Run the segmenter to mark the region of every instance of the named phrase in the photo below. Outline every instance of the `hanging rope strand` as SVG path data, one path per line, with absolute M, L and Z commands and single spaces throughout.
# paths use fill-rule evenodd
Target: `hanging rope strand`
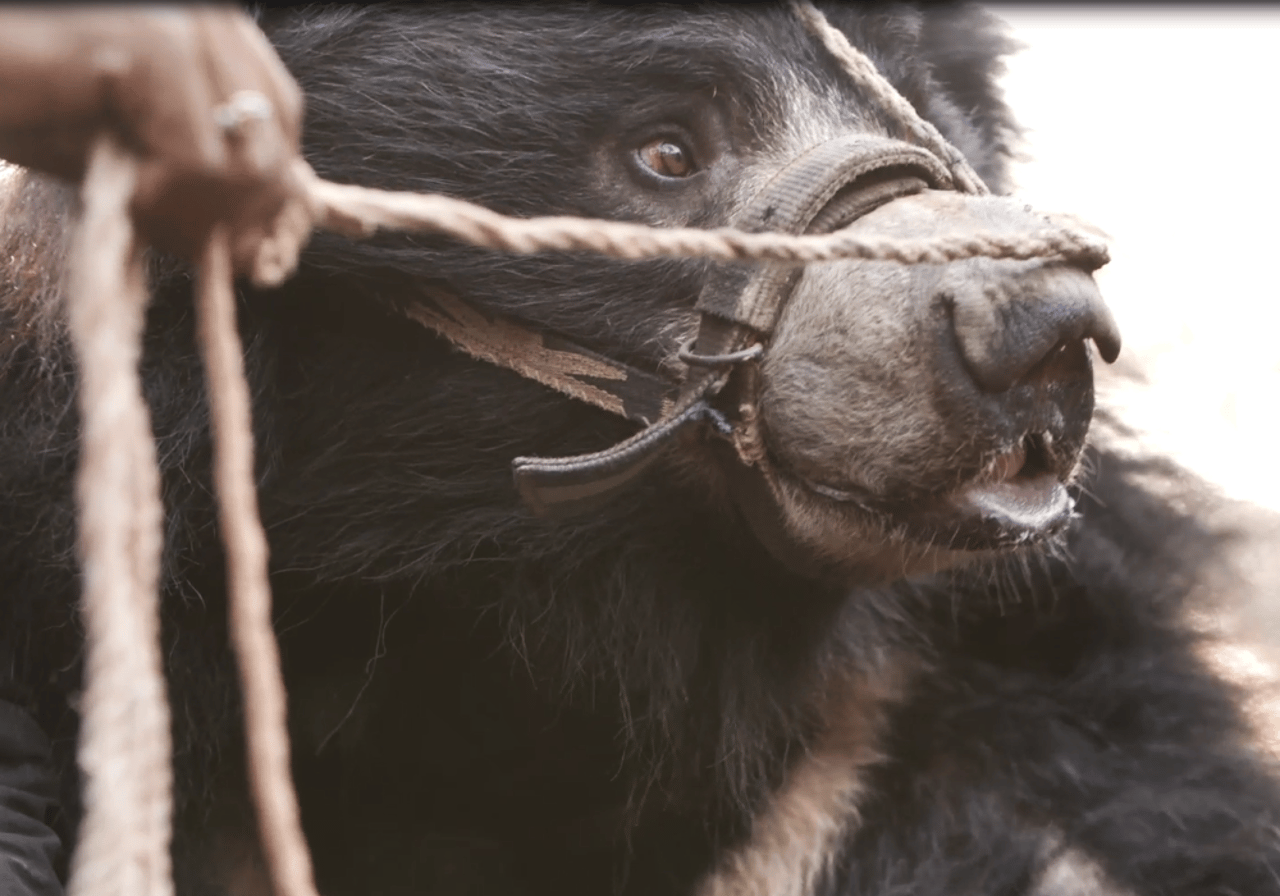
M 92 153 L 82 191 L 83 209 L 74 237 L 68 297 L 68 328 L 78 363 L 81 443 L 77 488 L 86 650 L 79 751 L 85 807 L 68 890 L 72 896 L 165 896 L 172 892 L 169 849 L 172 807 L 170 720 L 160 651 L 157 589 L 160 563 L 162 510 L 149 412 L 142 397 L 138 366 L 147 295 L 140 254 L 126 210 L 136 176 L 134 161 L 110 139 L 102 139 Z
M 259 515 L 254 480 L 251 404 L 236 321 L 229 245 L 225 229 L 219 226 L 205 248 L 199 272 L 197 302 L 199 342 L 205 366 L 214 441 L 214 478 L 220 514 L 220 530 L 226 552 L 230 630 L 242 682 L 249 775 L 266 862 L 275 892 L 281 896 L 316 896 L 313 872 L 301 825 L 296 795 L 291 783 L 286 693 L 272 624 L 267 542 Z

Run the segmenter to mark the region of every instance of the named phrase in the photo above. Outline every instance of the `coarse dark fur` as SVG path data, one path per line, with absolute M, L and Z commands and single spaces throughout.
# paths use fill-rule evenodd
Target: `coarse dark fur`
M 688 894 L 734 845 L 828 725 L 821 693 L 833 677 L 909 667 L 909 682 L 890 700 L 833 873 L 818 880 L 823 892 L 855 894 L 1280 894 L 1280 776 L 1251 745 L 1235 692 L 1206 669 L 1185 616 L 1199 567 L 1217 543 L 1193 515 L 1144 490 L 1129 461 L 1096 448 L 1080 491 L 1081 516 L 1058 544 L 890 583 L 820 585 L 776 562 L 717 490 L 673 460 L 597 515 L 560 523 L 531 517 L 511 486 L 511 458 L 598 450 L 631 434 L 633 425 L 461 354 L 396 311 L 433 283 L 630 362 L 666 360 L 689 327 L 705 263 L 663 260 L 630 264 L 586 256 L 505 256 L 426 237 L 385 236 L 363 243 L 318 236 L 292 282 L 269 294 L 242 289 L 239 309 L 254 397 L 261 508 L 270 539 L 276 618 L 290 692 L 295 774 L 323 893 Z M 722 224 L 814 127 L 883 128 L 873 108 L 786 9 L 437 6 L 273 12 L 263 23 L 307 94 L 306 155 L 323 177 L 375 187 L 453 193 L 514 214 L 566 213 L 691 225 Z M 33 178 L 10 190 L 0 227 L 3 332 L 0 362 L 0 640 L 7 683 L 52 735 L 64 772 L 68 839 L 77 813 L 73 754 L 79 642 L 72 492 L 76 452 L 75 372 L 55 308 L 67 207 L 59 188 Z M 144 365 L 166 497 L 165 620 L 180 789 L 176 860 L 180 894 L 252 891 L 256 862 L 239 766 L 240 736 L 209 477 L 208 428 L 185 269 L 158 261 Z M 1000 191 L 1017 129 L 994 84 L 1007 43 L 992 18 L 974 9 L 832 8 L 832 19 Z M 723 109 L 722 152 L 699 188 L 679 190 L 611 177 L 645 139 L 689 130 L 711 98 Z

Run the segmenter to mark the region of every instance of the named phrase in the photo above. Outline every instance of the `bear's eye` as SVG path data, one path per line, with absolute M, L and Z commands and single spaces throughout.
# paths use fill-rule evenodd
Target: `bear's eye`
M 692 152 L 683 144 L 673 138 L 663 137 L 651 141 L 638 149 L 636 155 L 639 162 L 647 169 L 660 177 L 677 179 L 691 176 L 696 170 Z

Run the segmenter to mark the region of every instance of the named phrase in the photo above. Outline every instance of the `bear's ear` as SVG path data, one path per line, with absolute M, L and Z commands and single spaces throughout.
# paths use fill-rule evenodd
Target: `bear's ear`
M 971 140 L 953 138 L 994 192 L 1006 193 L 1008 189 L 1008 163 L 1018 150 L 1022 133 L 1011 110 L 1005 101 L 999 80 L 1005 71 L 1004 58 L 1024 47 L 1009 35 L 1007 25 L 994 14 L 977 5 L 954 5 L 925 6 L 917 50 L 929 66 L 934 80 L 949 102 L 933 98 L 938 107 L 949 106 L 962 114 L 978 145 L 970 147 Z M 936 107 L 925 112 L 950 137 L 946 111 Z

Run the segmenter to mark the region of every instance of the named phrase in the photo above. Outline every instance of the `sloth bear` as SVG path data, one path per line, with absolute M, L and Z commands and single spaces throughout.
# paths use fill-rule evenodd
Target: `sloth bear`
M 765 339 L 631 481 L 563 514 L 533 514 L 512 481 L 513 458 L 596 453 L 643 426 L 459 351 L 414 316 L 451 295 L 474 311 L 670 380 L 709 364 L 696 308 L 712 285 L 752 284 L 762 266 L 665 259 L 631 263 L 573 254 L 504 255 L 424 236 L 385 235 L 362 243 L 318 235 L 283 288 L 238 293 L 254 404 L 259 484 L 290 708 L 296 782 L 322 894 L 429 894 L 1280 894 L 1280 775 L 1254 743 L 1237 694 L 1204 665 L 1190 614 L 1199 571 L 1219 545 L 1193 514 L 1143 487 L 1143 468 L 1084 439 L 1093 413 L 1092 355 L 1114 358 L 1119 337 L 1084 265 L 1059 261 L 839 262 L 786 270 L 789 298 Z M 1040 219 L 1010 200 L 949 192 L 944 168 L 910 148 L 879 107 L 786 7 L 445 5 L 286 9 L 264 13 L 263 26 L 307 94 L 306 156 L 322 177 L 369 186 L 457 195 L 513 215 L 561 213 L 674 225 L 768 224 L 776 206 L 759 201 L 815 147 L 896 147 L 905 160 L 842 189 L 799 226 L 912 236 L 978 228 L 1029 231 Z M 48 821 L 70 847 L 78 811 L 74 748 L 79 645 L 72 480 L 77 455 L 76 380 L 58 305 L 69 198 L 61 186 L 26 176 L 8 184 L 1 224 L 0 640 L 4 693 L 47 733 L 62 798 Z M 157 258 L 143 363 L 167 505 L 163 612 L 179 786 L 174 853 L 179 894 L 266 892 L 245 794 L 235 680 L 226 635 L 222 560 L 211 499 L 209 434 L 186 268 Z M 992 16 L 972 8 L 830 5 L 828 17 L 1001 194 L 1018 130 L 995 85 L 1009 42 Z M 723 434 L 753 414 L 756 443 L 732 445 Z

